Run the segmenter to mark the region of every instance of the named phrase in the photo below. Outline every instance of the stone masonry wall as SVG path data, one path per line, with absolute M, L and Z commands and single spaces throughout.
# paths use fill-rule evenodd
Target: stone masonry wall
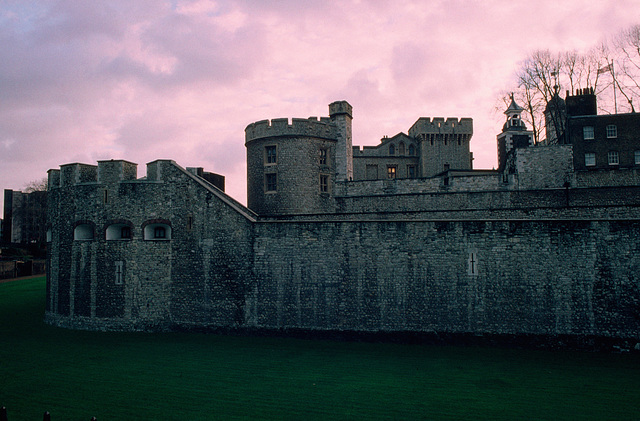
M 277 329 L 288 328 L 379 331 L 462 332 L 502 334 L 567 334 L 636 337 L 640 334 L 640 286 L 639 221 L 434 221 L 257 223 L 253 262 L 255 281 L 248 289 L 244 323 L 249 326 Z
M 48 269 L 46 318 L 48 322 L 61 326 L 91 329 L 162 330 L 178 326 L 234 326 L 242 321 L 244 281 L 249 277 L 253 214 L 204 180 L 187 172 L 170 161 L 159 161 L 149 164 L 148 173 L 153 174 L 152 180 L 131 180 L 132 164 L 119 161 L 99 162 L 99 172 L 105 182 L 52 185 L 49 191 L 51 238 Z M 131 238 L 106 240 L 107 228 L 114 225 L 131 227 Z M 149 224 L 161 223 L 169 229 L 167 238 L 146 238 L 144 227 Z M 74 228 L 79 225 L 90 226 L 93 230 L 93 238 L 74 240 Z M 68 180 L 78 179 L 73 176 L 75 166 L 63 166 L 62 171 Z M 58 176 L 52 171 L 51 178 L 55 180 Z M 123 276 L 118 281 L 118 271 Z

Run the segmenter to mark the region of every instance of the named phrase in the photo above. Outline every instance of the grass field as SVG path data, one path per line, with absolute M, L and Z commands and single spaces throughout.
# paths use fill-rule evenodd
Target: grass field
M 0 284 L 0 405 L 8 408 L 9 421 L 41 420 L 44 410 L 51 411 L 52 420 L 88 420 L 95 415 L 99 421 L 115 420 L 342 419 L 453 419 L 521 420 L 525 419 L 640 420 L 640 357 L 633 355 L 532 351 L 474 347 L 451 347 L 240 337 L 206 334 L 154 334 L 69 331 L 42 324 L 44 305 L 44 277 Z

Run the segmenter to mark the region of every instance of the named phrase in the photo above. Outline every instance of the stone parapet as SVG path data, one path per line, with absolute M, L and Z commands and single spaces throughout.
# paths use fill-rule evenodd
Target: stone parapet
M 336 139 L 336 128 L 329 118 L 323 118 L 311 117 L 307 119 L 293 118 L 290 125 L 288 118 L 283 118 L 268 120 L 263 120 L 249 124 L 245 130 L 245 135 L 246 143 L 252 142 L 252 140 L 271 137 L 297 136 L 302 137 L 311 137 L 329 139 Z
M 425 133 L 461 134 L 473 134 L 473 120 L 470 118 L 455 118 L 449 117 L 445 119 L 441 117 L 436 117 L 432 118 L 428 117 L 421 117 L 412 125 L 408 132 L 409 136 L 416 137 L 420 134 Z

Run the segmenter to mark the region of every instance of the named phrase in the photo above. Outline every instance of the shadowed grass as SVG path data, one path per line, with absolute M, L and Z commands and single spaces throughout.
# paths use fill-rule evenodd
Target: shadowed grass
M 44 277 L 0 284 L 0 405 L 8 407 L 9 421 L 40 420 L 45 410 L 51 411 L 53 420 L 87 420 L 92 416 L 106 420 L 306 419 L 505 419 L 640 419 L 640 358 L 636 355 L 619 355 L 566 352 L 527 351 L 476 347 L 448 347 L 327 341 L 197 334 L 153 334 L 73 331 L 46 326 L 42 321 L 44 305 Z

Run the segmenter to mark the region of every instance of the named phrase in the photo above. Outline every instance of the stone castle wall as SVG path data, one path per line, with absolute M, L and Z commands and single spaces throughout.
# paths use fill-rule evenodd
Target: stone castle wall
M 279 222 L 257 224 L 253 263 L 255 278 L 246 298 L 245 323 L 252 327 L 382 331 L 449 332 L 557 335 L 561 334 L 636 337 L 640 334 L 640 291 L 636 274 L 639 264 L 637 237 L 640 233 L 640 221 L 508 221 L 470 221 Z
M 167 329 L 174 325 L 192 325 L 213 324 L 227 326 L 239 323 L 243 305 L 241 291 L 249 273 L 253 214 L 207 182 L 187 172 L 170 161 L 157 161 L 147 166 L 148 179 L 131 180 L 133 165 L 121 161 L 99 162 L 97 172 L 103 181 L 52 184 L 49 191 L 49 210 L 52 223 L 49 251 L 46 316 L 48 322 L 62 326 L 93 329 L 157 330 Z M 50 180 L 79 180 L 78 174 L 96 174 L 96 167 L 72 165 L 50 172 Z M 131 238 L 107 240 L 106 230 L 115 225 L 131 227 Z M 148 238 L 144 228 L 149 224 L 161 224 L 168 228 L 167 238 Z M 83 239 L 75 239 L 74 232 L 77 225 L 90 226 L 93 235 Z

